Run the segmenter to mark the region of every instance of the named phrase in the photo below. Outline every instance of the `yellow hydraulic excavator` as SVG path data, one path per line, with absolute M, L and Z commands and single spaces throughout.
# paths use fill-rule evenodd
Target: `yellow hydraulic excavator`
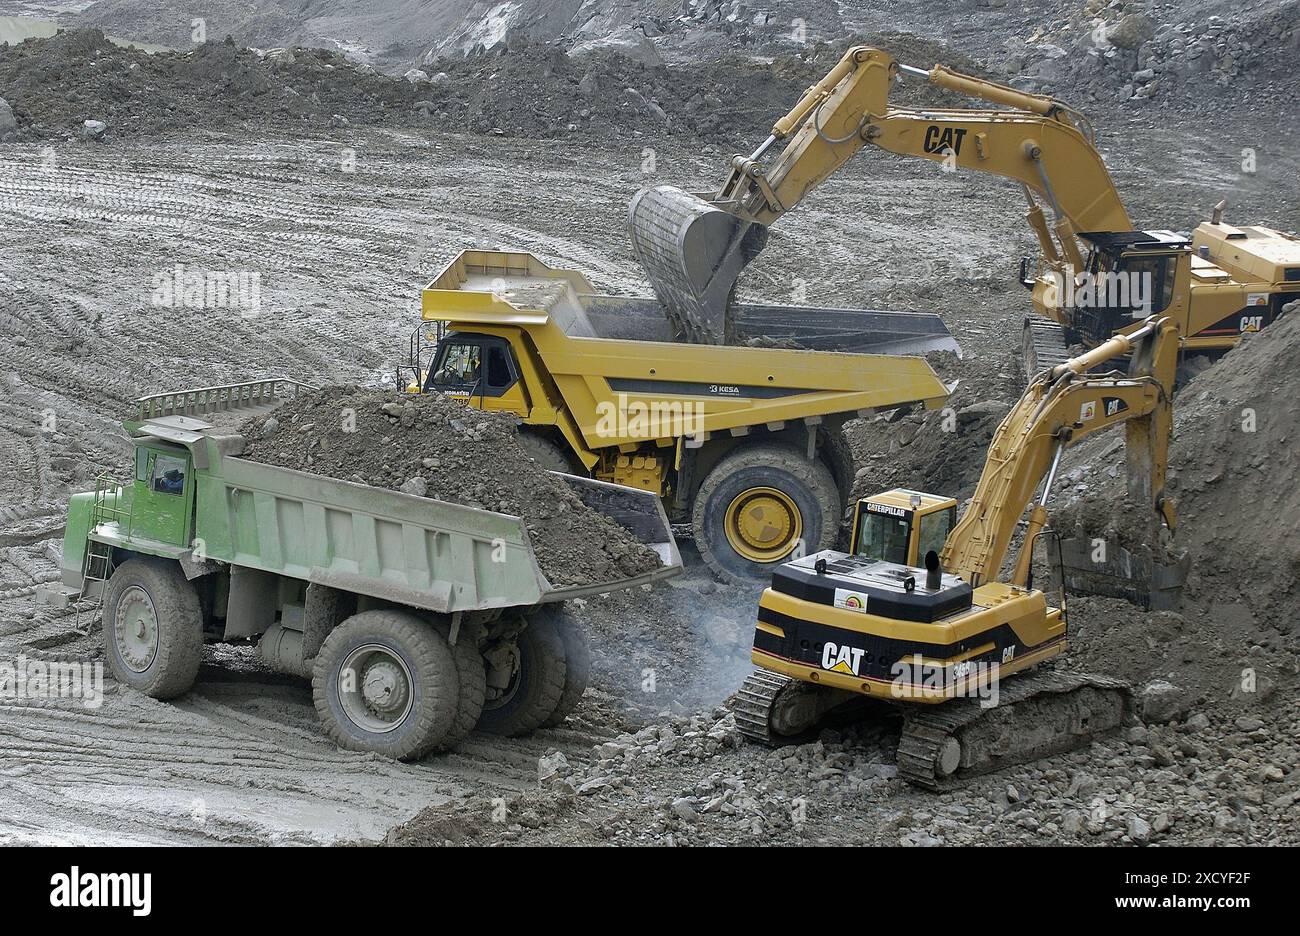
M 959 522 L 954 499 L 897 489 L 858 503 L 851 552 L 821 551 L 779 566 L 760 601 L 751 660 L 759 667 L 744 683 L 733 706 L 737 723 L 746 736 L 773 744 L 801 738 L 829 709 L 866 697 L 900 705 L 905 717 L 897 764 L 904 779 L 937 790 L 961 776 L 1066 750 L 1120 724 L 1126 706 L 1126 686 L 1116 679 L 1053 669 L 1009 677 L 1063 653 L 1067 637 L 1064 591 L 1053 607 L 1031 581 L 1034 543 L 1051 540 L 1046 507 L 1063 451 L 1090 434 L 1125 423 L 1130 499 L 1149 504 L 1149 534 L 1154 542 L 1161 522 L 1173 529 L 1175 512 L 1163 493 L 1179 335 L 1173 319 L 1153 316 L 1133 332 L 1038 374 L 993 436 L 980 482 Z M 1019 530 L 1020 551 L 1005 579 L 1002 567 Z M 1128 356 L 1129 370 L 1097 373 L 1093 369 Z
M 634 249 L 678 333 L 692 341 L 727 344 L 735 331 L 728 305 L 741 269 L 763 249 L 767 228 L 865 146 L 938 162 L 948 169 L 984 171 L 1020 182 L 1029 204 L 1027 219 L 1039 241 L 1041 259 L 1022 259 L 1019 280 L 1032 291 L 1035 315 L 1025 319 L 1026 376 L 1067 359 L 1070 345 L 1096 346 L 1115 333 L 1131 333 L 1151 314 L 1165 315 L 1179 327 L 1184 352 L 1217 353 L 1233 346 L 1243 333 L 1258 331 L 1280 314 L 1283 305 L 1300 296 L 1300 238 L 1263 227 L 1234 227 L 1222 221 L 1222 206 L 1188 238 L 1166 230 L 1136 231 L 1096 147 L 1093 127 L 1081 113 L 1051 96 L 1028 93 L 937 66 L 927 70 L 900 64 L 882 50 L 856 46 L 782 118 L 752 156 L 733 156 L 726 179 L 715 193 L 693 195 L 668 185 L 642 190 L 631 202 L 629 220 Z M 916 109 L 890 106 L 889 89 L 899 76 L 923 81 L 997 106 L 980 108 Z

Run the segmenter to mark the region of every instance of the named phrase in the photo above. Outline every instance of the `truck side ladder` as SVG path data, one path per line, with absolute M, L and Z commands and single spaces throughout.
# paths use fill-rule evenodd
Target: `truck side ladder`
M 74 602 L 75 613 L 74 628 L 81 632 L 81 600 L 92 595 L 98 599 L 92 608 L 102 608 L 107 581 L 112 574 L 112 548 L 110 544 L 92 538 L 94 533 L 104 524 L 112 522 L 117 524 L 125 538 L 129 538 L 132 525 L 132 509 L 117 507 L 115 501 L 111 507 L 108 502 L 108 493 L 120 491 L 121 487 L 108 476 L 101 475 L 96 478 L 85 552 L 82 563 L 81 588 Z M 99 583 L 97 588 L 92 587 L 91 582 Z M 86 626 L 87 632 L 94 617 Z

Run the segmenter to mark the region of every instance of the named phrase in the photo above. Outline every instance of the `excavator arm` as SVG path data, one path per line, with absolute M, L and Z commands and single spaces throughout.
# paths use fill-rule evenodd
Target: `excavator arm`
M 763 245 L 762 229 L 799 204 L 813 190 L 865 146 L 938 162 L 946 169 L 983 171 L 1021 182 L 1029 203 L 1028 219 L 1049 262 L 1069 261 L 1078 270 L 1084 263 L 1075 235 L 1080 232 L 1132 230 L 1132 225 L 1094 141 L 1088 121 L 1059 101 L 954 72 L 939 65 L 928 71 L 898 64 L 882 50 L 856 46 L 775 125 L 766 141 L 750 156 L 733 156 L 729 174 L 717 192 L 700 198 L 666 185 L 643 191 L 634 199 L 630 216 L 634 248 L 659 293 L 673 292 L 670 310 L 698 329 L 717 330 L 737 276 Z M 915 109 L 889 106 L 890 86 L 900 72 L 1003 108 Z M 770 162 L 762 161 L 779 142 L 785 146 Z M 1040 204 L 1047 204 L 1053 215 L 1050 224 Z
M 1028 525 L 1011 583 L 1026 583 L 1034 539 L 1046 523 L 1046 506 L 1063 450 L 1092 434 L 1125 422 L 1130 498 L 1151 504 L 1152 533 L 1157 517 L 1172 529 L 1175 513 L 1164 492 L 1178 346 L 1177 328 L 1170 318 L 1152 318 L 1131 334 L 1115 337 L 1093 350 L 1039 374 L 995 432 L 980 480 L 967 510 L 946 541 L 940 560 L 943 567 L 976 586 L 996 580 L 1016 529 L 1041 482 L 1044 494 L 1029 514 Z M 1128 373 L 1090 374 L 1091 369 L 1126 354 L 1131 357 Z

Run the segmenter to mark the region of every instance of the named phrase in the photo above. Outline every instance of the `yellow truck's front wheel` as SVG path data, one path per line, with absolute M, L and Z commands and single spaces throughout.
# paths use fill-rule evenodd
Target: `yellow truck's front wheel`
M 793 555 L 829 548 L 834 543 L 841 506 L 839 492 L 829 468 L 818 459 L 810 460 L 793 446 L 778 444 L 755 444 L 730 452 L 711 470 L 696 495 L 692 517 L 695 542 L 703 560 L 721 579 L 741 585 L 767 580 L 772 566 Z

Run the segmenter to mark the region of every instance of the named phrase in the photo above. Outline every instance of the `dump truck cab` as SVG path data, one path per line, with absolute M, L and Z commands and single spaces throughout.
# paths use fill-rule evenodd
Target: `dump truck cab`
M 928 551 L 940 551 L 956 522 L 957 502 L 954 498 L 897 488 L 858 501 L 854 508 L 853 531 L 850 551 L 853 555 L 913 567 L 921 566 Z
M 191 541 L 196 485 L 193 470 L 193 460 L 188 449 L 149 437 L 136 444 L 134 456 L 135 465 L 132 481 L 125 489 L 126 507 L 134 518 L 139 506 L 139 519 L 131 526 L 133 536 L 171 546 L 186 547 Z
M 438 343 L 424 379 L 423 388 L 424 392 L 440 392 L 464 400 L 475 408 L 513 413 L 526 418 L 530 411 L 530 402 L 536 391 L 530 394 L 518 359 L 507 337 L 482 332 L 458 331 L 446 334 Z

